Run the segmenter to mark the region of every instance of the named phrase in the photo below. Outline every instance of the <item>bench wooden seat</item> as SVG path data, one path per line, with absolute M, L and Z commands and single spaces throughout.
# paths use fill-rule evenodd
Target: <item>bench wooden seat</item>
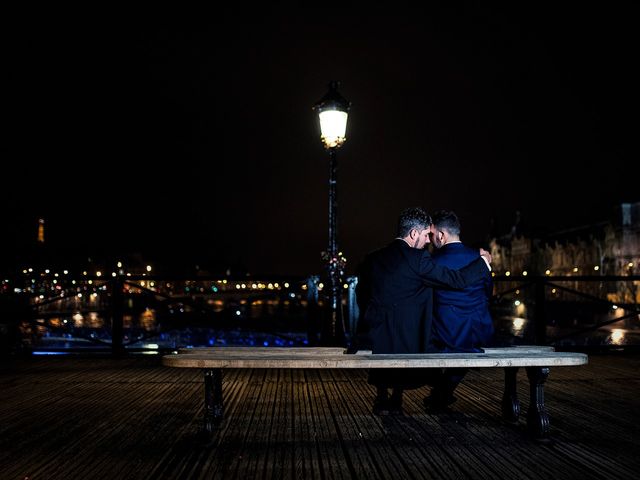
M 204 375 L 205 399 L 204 430 L 209 435 L 222 423 L 224 412 L 222 381 L 222 369 L 268 368 L 283 369 L 293 368 L 308 369 L 328 369 L 357 368 L 364 369 L 387 368 L 505 368 L 505 386 L 502 402 L 503 417 L 510 422 L 517 422 L 520 414 L 520 405 L 517 395 L 516 383 L 518 368 L 525 367 L 530 385 L 530 399 L 527 414 L 527 428 L 533 438 L 547 440 L 550 427 L 549 418 L 544 405 L 543 385 L 549 374 L 550 367 L 585 365 L 588 360 L 587 354 L 571 352 L 555 352 L 552 347 L 519 346 L 500 348 L 488 348 L 482 353 L 381 354 L 373 354 L 367 351 L 356 354 L 346 354 L 342 348 L 306 347 L 291 348 L 283 347 L 216 347 L 201 349 L 181 349 L 179 354 L 164 355 L 161 362 L 167 367 L 203 369 Z

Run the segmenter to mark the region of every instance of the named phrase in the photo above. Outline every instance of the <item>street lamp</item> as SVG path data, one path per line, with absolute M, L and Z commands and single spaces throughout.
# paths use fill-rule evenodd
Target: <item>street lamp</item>
M 328 278 L 330 315 L 330 330 L 329 335 L 335 343 L 337 339 L 336 324 L 340 324 L 344 335 L 341 294 L 341 277 L 344 264 L 344 258 L 338 250 L 337 243 L 337 165 L 336 152 L 342 145 L 346 139 L 346 128 L 350 103 L 337 92 L 339 82 L 333 80 L 329 85 L 329 91 L 312 107 L 318 113 L 322 142 L 330 157 L 329 168 L 329 231 L 328 248 L 325 256 Z

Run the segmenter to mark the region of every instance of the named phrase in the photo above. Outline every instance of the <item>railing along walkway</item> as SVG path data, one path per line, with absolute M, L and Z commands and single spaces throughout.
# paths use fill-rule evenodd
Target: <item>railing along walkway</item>
M 616 355 L 591 355 L 587 366 L 552 369 L 545 388 L 552 425 L 553 445 L 541 445 L 527 439 L 524 421 L 508 428 L 498 419 L 503 380 L 501 369 L 472 370 L 466 377 L 451 413 L 425 415 L 421 405 L 428 388 L 406 392 L 405 417 L 376 417 L 370 413 L 373 390 L 366 382 L 366 371 L 312 370 L 229 370 L 224 377 L 229 417 L 210 444 L 201 443 L 198 435 L 202 413 L 202 372 L 161 367 L 159 357 L 112 358 L 38 358 L 4 363 L 0 377 L 0 478 L 66 479 L 285 478 L 472 478 L 477 479 L 552 478 L 557 479 L 638 478 L 640 438 L 640 354 Z M 521 399 L 527 399 L 526 382 L 519 382 Z

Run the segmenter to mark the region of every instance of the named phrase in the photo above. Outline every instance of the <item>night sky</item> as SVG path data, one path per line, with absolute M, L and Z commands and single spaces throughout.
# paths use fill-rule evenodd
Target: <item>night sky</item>
M 393 239 L 397 215 L 405 207 L 421 205 L 430 211 L 446 207 L 457 212 L 463 224 L 462 240 L 480 246 L 490 234 L 508 230 L 518 209 L 526 226 L 548 232 L 606 219 L 617 203 L 640 201 L 637 146 L 637 28 L 627 4 L 565 7 L 550 3 L 548 7 L 528 3 L 530 10 L 480 6 L 461 8 L 429 7 L 407 11 L 372 8 L 348 11 L 336 7 L 332 18 L 320 7 L 304 12 L 275 7 L 261 11 L 225 11 L 196 15 L 188 21 L 122 20 L 126 16 L 93 12 L 80 22 L 59 10 L 51 14 L 5 16 L 3 23 L 2 245 L 3 265 L 11 264 L 35 238 L 39 216 L 46 220 L 47 246 L 58 254 L 121 255 L 134 252 L 190 270 L 196 264 L 215 271 L 242 265 L 252 273 L 305 275 L 322 271 L 320 253 L 327 245 L 328 157 L 321 144 L 313 104 L 325 94 L 330 80 L 340 80 L 340 93 L 352 102 L 345 145 L 338 152 L 339 246 L 349 260 L 350 273 L 365 253 Z

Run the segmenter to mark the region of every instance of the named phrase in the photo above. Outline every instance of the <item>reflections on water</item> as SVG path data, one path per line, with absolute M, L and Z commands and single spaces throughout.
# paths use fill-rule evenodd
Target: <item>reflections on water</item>
M 626 309 L 619 306 L 605 311 L 596 312 L 590 311 L 588 315 L 577 315 L 577 310 L 549 303 L 545 305 L 547 322 L 546 329 L 546 335 L 547 343 L 557 346 L 575 346 L 640 345 L 640 314 L 634 314 L 634 310 Z M 531 316 L 518 315 L 523 305 L 514 305 L 509 312 L 502 310 L 492 312 L 494 320 L 496 344 L 504 346 L 514 344 L 532 344 L 536 338 L 534 322 Z
M 524 318 L 518 317 L 514 317 L 512 321 L 512 328 L 511 332 L 514 337 L 522 337 L 524 332 L 524 327 L 526 323 L 526 319 Z
M 123 341 L 126 347 L 152 350 L 193 346 L 234 345 L 259 346 L 302 346 L 307 344 L 306 300 L 295 301 L 289 295 L 285 300 L 273 299 L 234 299 L 226 301 L 219 299 L 206 299 L 210 309 L 198 311 L 193 306 L 177 302 L 168 306 L 153 308 L 129 302 L 127 312 L 122 314 L 123 326 Z M 110 346 L 112 339 L 110 311 L 106 309 L 99 311 L 77 311 L 66 314 L 58 312 L 52 315 L 36 319 L 34 323 L 22 322 L 21 329 L 23 343 L 29 348 L 92 348 Z M 56 309 L 48 309 L 43 313 L 56 312 Z
M 125 346 L 152 350 L 188 346 L 235 345 L 304 345 L 309 327 L 306 285 L 294 286 L 273 284 L 238 284 L 224 289 L 224 284 L 207 289 L 191 287 L 178 291 L 175 285 L 166 283 L 171 292 L 141 292 L 132 287 L 124 293 L 122 318 Z M 111 344 L 111 306 L 108 292 L 102 286 L 91 292 L 79 293 L 59 299 L 35 297 L 37 320 L 23 323 L 21 329 L 24 342 L 33 347 L 48 346 L 61 348 L 107 346 Z M 634 311 L 621 304 L 603 305 L 603 301 L 590 299 L 577 301 L 564 292 L 550 287 L 541 313 L 546 319 L 546 339 L 557 346 L 608 345 L 640 345 L 640 316 L 627 316 Z M 536 297 L 530 290 L 517 290 L 496 298 L 491 307 L 496 333 L 496 345 L 532 344 L 536 335 L 533 320 L 540 312 L 536 311 Z
M 253 322 L 250 328 L 243 328 L 243 321 L 237 318 L 234 326 L 217 327 L 213 324 L 196 326 L 178 323 L 165 330 L 151 308 L 135 316 L 125 315 L 124 342 L 131 348 L 139 348 L 151 350 L 185 347 L 237 345 L 254 346 L 303 346 L 308 344 L 306 332 L 307 325 L 304 319 L 298 321 L 293 329 L 276 331 L 267 319 L 264 324 L 264 328 L 260 328 L 260 323 Z M 112 340 L 109 326 L 97 312 L 91 312 L 81 319 L 75 314 L 73 320 L 66 323 L 60 318 L 53 319 L 47 324 L 39 323 L 40 333 L 32 336 L 32 346 L 46 348 L 95 348 L 97 340 L 108 346 Z M 571 323 L 569 328 L 547 324 L 547 337 L 550 343 L 556 338 L 562 338 L 553 343 L 557 346 L 640 345 L 640 319 L 636 316 L 563 338 L 567 334 L 591 325 L 595 327 L 595 322 L 585 325 Z M 531 344 L 532 323 L 528 318 L 516 316 L 494 318 L 496 327 L 496 345 Z
M 607 343 L 610 343 L 616 345 L 621 345 L 625 344 L 625 338 L 626 330 L 622 329 L 613 329 L 611 330 L 611 334 L 607 339 Z

